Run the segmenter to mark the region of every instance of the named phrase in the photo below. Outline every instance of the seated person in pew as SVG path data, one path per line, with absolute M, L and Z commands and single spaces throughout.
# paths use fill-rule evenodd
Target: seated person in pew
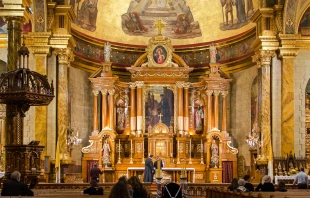
M 238 179 L 234 178 L 233 178 L 230 186 L 228 186 L 228 190 L 232 191 L 237 190 L 238 186 L 239 187 L 238 183 Z
M 287 192 L 287 190 L 285 186 L 285 183 L 282 181 L 280 181 L 277 188 L 276 187 L 276 191 L 285 192 Z
M 247 189 L 249 190 L 247 191 L 253 192 L 254 191 L 254 187 L 253 184 L 250 183 L 250 178 L 251 180 L 250 175 L 244 175 L 243 179 L 245 180 L 246 184 L 243 186 Z
M 237 188 L 237 192 L 248 192 L 250 191 L 246 188 L 245 188 L 244 184 L 245 186 L 246 182 L 244 179 L 239 179 L 238 182 L 238 186 L 240 187 Z
M 146 190 L 143 186 L 138 177 L 137 176 L 133 176 L 129 178 L 127 182 L 128 182 L 129 186 L 130 184 L 133 190 L 133 198 L 144 198 L 148 197 L 148 194 Z
M 93 179 L 90 183 L 91 186 L 88 188 L 82 191 L 81 194 L 96 195 L 103 195 L 104 193 L 104 192 L 103 188 L 98 186 L 98 184 L 97 180 Z
M 128 185 L 128 180 L 126 176 L 123 176 L 119 178 L 118 182 L 123 182 L 126 186 L 127 184 L 127 187 L 129 191 L 131 197 L 133 197 L 133 190 L 131 185 L 129 183 Z
M 271 177 L 267 175 L 266 175 L 262 178 L 262 182 L 256 187 L 255 191 L 261 191 L 259 190 L 266 192 L 274 192 L 275 190 L 274 186 L 271 182 Z
M 109 193 L 109 198 L 131 198 L 129 193 L 127 185 L 122 182 L 117 182 L 113 187 L 111 190 L 110 195 Z

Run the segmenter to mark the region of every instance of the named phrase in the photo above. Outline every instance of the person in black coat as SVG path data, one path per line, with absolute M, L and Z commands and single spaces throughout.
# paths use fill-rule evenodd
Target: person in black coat
M 271 182 L 271 180 L 270 176 L 266 175 L 262 178 L 262 182 L 256 187 L 255 191 L 259 191 L 260 190 L 266 192 L 274 192 L 275 190 L 274 186 Z
M 154 168 L 152 160 L 153 156 L 152 153 L 149 157 L 149 158 L 146 159 L 145 164 L 144 177 L 143 181 L 146 182 L 153 182 Z
M 98 182 L 96 180 L 92 180 L 90 183 L 91 186 L 88 188 L 82 191 L 82 194 L 95 195 L 104 195 L 104 191 L 103 188 L 98 186 Z
M 99 182 L 99 175 L 103 174 L 103 172 L 99 169 L 97 164 L 95 164 L 94 163 L 93 168 L 91 168 L 90 172 L 91 180 L 97 180 L 95 181 Z
M 25 183 L 21 182 L 20 181 L 21 173 L 17 171 L 14 171 L 11 175 L 11 179 L 10 179 L 5 182 L 4 182 L 1 194 L 1 196 L 34 196 L 33 190 L 32 192 Z
M 253 192 L 254 191 L 254 187 L 253 184 L 250 183 L 250 175 L 244 175 L 243 179 L 247 182 L 246 183 L 244 186 L 247 190 L 248 188 L 248 191 Z
M 231 191 L 237 190 L 237 189 L 239 185 L 238 184 L 238 179 L 237 178 L 233 178 L 230 187 L 229 185 L 227 189 Z

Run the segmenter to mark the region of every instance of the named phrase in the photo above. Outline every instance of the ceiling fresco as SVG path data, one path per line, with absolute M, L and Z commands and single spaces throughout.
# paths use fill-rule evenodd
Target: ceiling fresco
M 94 0 L 70 0 L 70 3 L 73 7 L 77 17 L 71 27 L 86 36 L 95 38 L 103 41 L 107 41 L 132 45 L 147 45 L 149 39 L 157 34 L 157 30 L 154 25 L 157 20 L 161 19 L 165 27 L 162 34 L 171 38 L 173 45 L 183 45 L 205 43 L 220 40 L 224 40 L 252 29 L 255 25 L 249 21 L 258 6 L 257 0 L 121 0 L 123 1 L 107 0 L 102 1 Z

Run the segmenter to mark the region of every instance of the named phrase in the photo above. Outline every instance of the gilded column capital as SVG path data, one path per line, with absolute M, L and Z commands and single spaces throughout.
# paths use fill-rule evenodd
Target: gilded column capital
M 129 85 L 130 90 L 131 89 L 135 89 L 137 86 L 135 82 L 130 82 Z
M 99 90 L 94 90 L 92 91 L 94 96 L 98 96 L 99 92 Z
M 183 88 L 184 86 L 184 81 L 177 81 L 176 84 L 177 88 Z
M 206 90 L 206 94 L 209 96 L 213 96 L 212 95 L 214 91 L 212 90 Z
M 214 96 L 220 96 L 218 95 L 222 92 L 219 90 L 214 90 L 213 94 L 214 92 Z
M 191 84 L 190 82 L 185 82 L 183 85 L 184 89 L 189 89 L 189 88 Z
M 264 66 L 270 66 L 272 57 L 276 56 L 275 55 L 275 51 L 271 50 L 262 50 L 260 51 L 261 59 L 261 65 Z
M 226 97 L 228 95 L 228 91 L 221 91 L 221 95 L 224 97 Z
M 256 63 L 257 67 L 257 68 L 261 68 L 261 59 L 259 53 L 256 52 L 255 55 L 252 56 L 252 62 Z
M 114 89 L 109 89 L 108 91 L 109 95 L 114 95 L 115 91 Z
M 107 95 L 108 91 L 107 89 L 101 89 L 100 91 L 103 95 Z
M 144 81 L 136 81 L 135 83 L 137 87 L 138 88 L 142 88 L 144 85 Z
M 60 64 L 65 64 L 69 65 L 71 61 L 72 62 L 74 60 L 74 56 L 72 51 L 71 48 L 56 48 L 55 50 L 54 48 L 55 54 L 56 55 L 58 56 L 58 60 Z

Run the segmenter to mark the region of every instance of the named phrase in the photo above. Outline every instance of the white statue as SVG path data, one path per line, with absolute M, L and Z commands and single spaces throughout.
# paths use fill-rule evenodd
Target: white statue
M 110 150 L 111 152 L 109 144 L 107 139 L 106 138 L 104 145 L 103 143 L 102 152 L 102 158 L 103 164 L 105 164 L 107 168 L 107 164 L 110 163 Z
M 217 165 L 219 161 L 219 151 L 218 146 L 215 140 L 212 141 L 211 150 L 211 161 L 214 165 L 214 168 L 218 168 Z
M 105 62 L 110 62 L 111 50 L 111 46 L 108 41 L 106 44 L 105 42 L 104 49 L 104 56 Z
M 196 124 L 195 122 L 196 127 L 196 131 L 198 129 L 202 129 L 203 127 L 203 122 L 202 122 L 204 117 L 203 112 L 203 110 L 201 106 L 198 106 L 198 108 L 195 114 L 195 118 Z
M 210 54 L 210 63 L 216 63 L 216 59 L 217 51 L 216 47 L 213 42 L 212 44 L 209 48 Z

